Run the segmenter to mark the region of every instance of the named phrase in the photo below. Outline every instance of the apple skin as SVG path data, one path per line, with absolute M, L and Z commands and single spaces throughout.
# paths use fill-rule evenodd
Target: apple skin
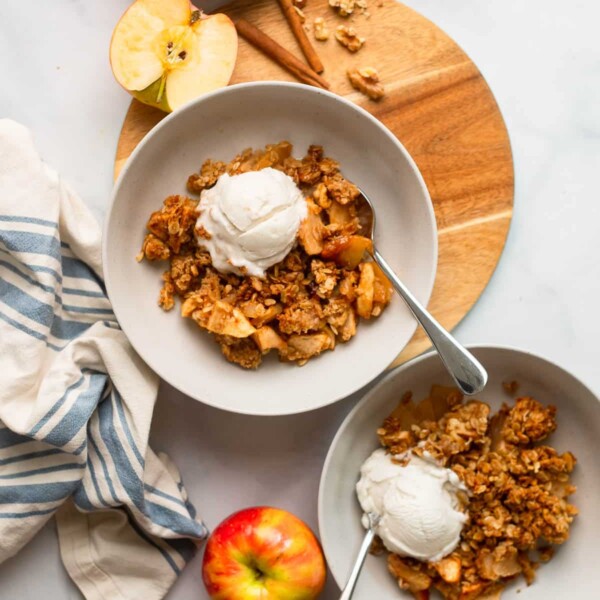
M 326 565 L 320 545 L 312 532 L 305 523 L 290 513 L 281 509 L 269 507 L 255 507 L 242 510 L 228 517 L 214 530 L 207 543 L 203 560 L 203 581 L 212 600 L 315 600 L 322 590 L 326 579 Z
M 131 90 L 127 90 L 131 95 L 139 101 L 152 107 L 157 108 L 167 113 L 172 112 L 167 100 L 167 95 L 163 93 L 160 102 L 155 101 L 159 92 L 159 88 L 161 84 L 161 80 L 159 79 L 146 88 L 139 91 Z

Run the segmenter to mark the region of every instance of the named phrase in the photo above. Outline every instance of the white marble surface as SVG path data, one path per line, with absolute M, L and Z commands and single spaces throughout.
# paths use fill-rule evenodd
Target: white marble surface
M 456 331 L 461 341 L 511 344 L 540 352 L 561 363 L 600 392 L 600 353 L 597 348 L 600 320 L 598 305 L 600 282 L 600 205 L 597 181 L 600 165 L 600 46 L 597 33 L 600 5 L 590 0 L 452 0 L 407 0 L 408 4 L 435 21 L 462 45 L 482 70 L 497 98 L 507 122 L 513 146 L 517 185 L 514 221 L 504 255 L 492 282 L 478 304 Z M 118 133 L 130 98 L 113 81 L 107 59 L 110 32 L 129 0 L 91 2 L 84 0 L 3 0 L 0 9 L 0 82 L 0 115 L 15 118 L 32 128 L 45 159 L 68 179 L 101 221 L 109 200 L 113 159 Z M 210 527 L 239 507 L 267 503 L 290 509 L 316 528 L 316 497 L 320 470 L 331 436 L 354 402 L 350 399 L 332 407 L 298 417 L 265 419 L 232 416 L 192 401 L 165 385 L 161 391 L 154 422 L 153 445 L 170 453 L 182 469 L 191 495 Z M 52 523 L 19 555 L 0 567 L 0 600 L 72 600 L 82 598 L 62 570 Z M 169 600 L 206 599 L 199 576 L 199 555 L 170 593 Z M 333 600 L 338 594 L 331 580 L 322 598 Z

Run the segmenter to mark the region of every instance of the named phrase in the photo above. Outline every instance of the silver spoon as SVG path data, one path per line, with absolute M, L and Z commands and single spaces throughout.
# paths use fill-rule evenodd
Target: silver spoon
M 360 573 L 363 565 L 372 543 L 374 537 L 376 533 L 376 529 L 381 517 L 374 513 L 367 513 L 369 527 L 360 548 L 353 568 L 339 600 L 350 600 L 352 596 Z
M 374 240 L 375 222 L 375 211 L 373 205 L 362 190 L 357 200 L 358 214 L 361 226 L 361 234 L 371 239 L 373 243 L 371 254 L 374 260 L 379 266 L 390 281 L 398 294 L 402 297 L 431 340 L 446 368 L 462 392 L 468 395 L 476 394 L 483 390 L 487 382 L 488 376 L 486 371 L 473 355 L 468 351 L 438 323 L 436 319 L 426 310 L 394 272 L 390 266 L 376 249 Z

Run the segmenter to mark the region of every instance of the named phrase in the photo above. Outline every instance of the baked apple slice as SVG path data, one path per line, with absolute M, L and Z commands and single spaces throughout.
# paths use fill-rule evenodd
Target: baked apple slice
M 357 235 L 342 236 L 329 240 L 323 249 L 322 254 L 324 258 L 334 260 L 337 264 L 349 269 L 354 269 L 362 262 L 365 253 L 372 251 L 372 241 L 365 237 Z
M 227 85 L 232 75 L 237 55 L 238 42 L 235 26 L 225 14 L 205 15 L 190 4 L 189 0 L 136 0 L 123 15 L 114 30 L 110 47 L 110 60 L 113 73 L 118 82 L 137 99 L 144 103 L 170 112 L 202 94 Z

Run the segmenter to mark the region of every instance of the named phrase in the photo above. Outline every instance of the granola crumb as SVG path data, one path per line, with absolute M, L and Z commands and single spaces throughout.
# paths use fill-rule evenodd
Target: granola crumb
M 208 240 L 212 239 L 212 235 L 202 226 L 198 226 L 195 230 L 196 235 L 201 238 Z
M 379 556 L 385 553 L 386 550 L 380 537 L 379 536 L 375 536 L 369 550 L 369 553 L 376 556 Z
M 371 100 L 378 101 L 385 96 L 385 90 L 383 86 L 380 82 L 380 77 L 378 71 L 372 67 L 365 67 L 361 68 L 353 68 L 348 70 L 347 76 L 352 86 L 358 91 L 369 97 Z
M 336 28 L 335 36 L 338 42 L 352 53 L 358 52 L 363 46 L 366 40 L 364 37 L 360 37 L 354 27 L 349 27 L 345 25 L 341 25 Z
M 504 390 L 508 395 L 512 397 L 516 396 L 517 393 L 519 388 L 520 387 L 518 382 L 514 380 L 510 381 L 506 381 L 502 382 L 502 386 Z

